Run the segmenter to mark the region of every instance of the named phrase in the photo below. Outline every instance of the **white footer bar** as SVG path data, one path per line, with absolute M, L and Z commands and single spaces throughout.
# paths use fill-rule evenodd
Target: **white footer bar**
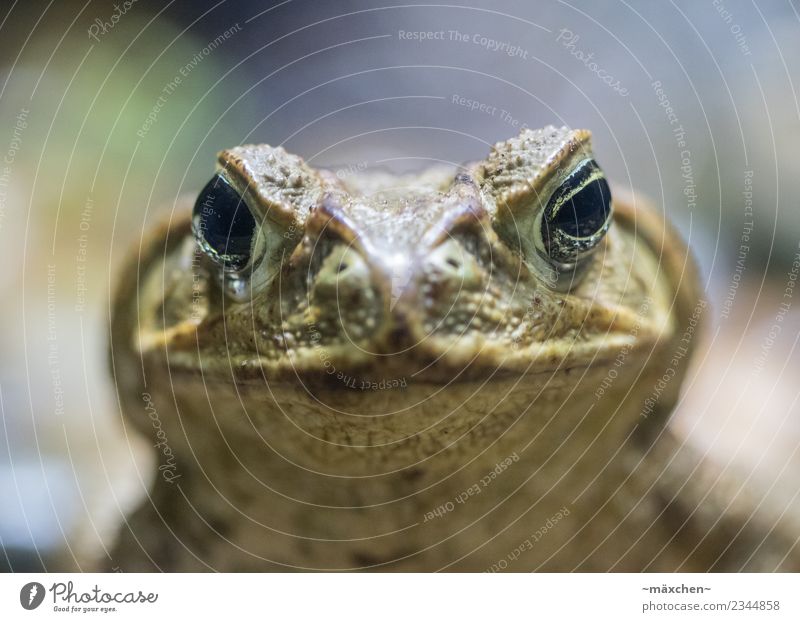
M 0 620 L 96 619 L 119 620 L 182 620 L 195 613 L 203 620 L 311 620 L 339 621 L 480 620 L 604 619 L 615 620 L 800 620 L 800 575 L 778 574 L 454 574 L 303 574 L 151 575 L 114 573 L 110 574 L 38 574 L 0 575 Z

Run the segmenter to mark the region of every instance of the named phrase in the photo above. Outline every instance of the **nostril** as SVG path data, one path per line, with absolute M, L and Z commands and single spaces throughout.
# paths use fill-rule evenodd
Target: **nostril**
M 484 272 L 480 264 L 464 246 L 459 240 L 451 239 L 430 250 L 425 266 L 426 277 L 431 283 L 435 283 L 441 287 L 452 288 L 456 290 L 482 286 Z
M 321 262 L 321 264 L 316 272 L 311 274 L 312 286 L 315 296 L 328 296 L 333 297 L 346 295 L 351 291 L 361 291 L 371 287 L 371 276 L 369 267 L 363 258 L 358 252 L 348 247 L 335 245 Z

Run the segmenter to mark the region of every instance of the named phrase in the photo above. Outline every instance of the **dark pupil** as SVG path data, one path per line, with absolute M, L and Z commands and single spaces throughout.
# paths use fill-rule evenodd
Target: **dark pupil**
M 586 184 L 586 179 L 597 169 L 587 164 L 572 175 L 566 180 L 551 201 L 551 206 L 555 211 L 548 223 L 551 227 L 559 229 L 567 235 L 577 238 L 583 238 L 591 236 L 601 229 L 609 216 L 611 195 L 609 185 L 602 176 Z M 561 197 L 568 196 L 573 192 L 572 196 L 559 203 Z
M 194 207 L 193 218 L 193 230 L 202 248 L 212 259 L 228 268 L 236 270 L 243 268 L 248 264 L 250 258 L 252 237 L 256 226 L 253 216 L 239 195 L 223 176 L 217 174 L 202 190 Z

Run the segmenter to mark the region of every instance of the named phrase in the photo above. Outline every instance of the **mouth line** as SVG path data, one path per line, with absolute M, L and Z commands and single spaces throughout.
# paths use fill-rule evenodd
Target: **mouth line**
M 443 386 L 477 382 L 490 384 L 515 378 L 556 376 L 582 374 L 594 368 L 606 368 L 614 362 L 613 353 L 595 356 L 584 362 L 567 360 L 537 363 L 535 358 L 518 359 L 512 363 L 509 357 L 499 360 L 490 356 L 476 356 L 469 360 L 456 362 L 447 357 L 433 360 L 407 358 L 385 365 L 375 365 L 375 357 L 367 356 L 345 362 L 333 357 L 327 366 L 321 361 L 302 357 L 292 362 L 250 358 L 240 361 L 227 360 L 218 366 L 171 365 L 176 373 L 202 377 L 205 384 L 233 384 L 250 387 L 257 386 L 325 387 L 329 389 L 351 390 L 383 384 L 398 388 L 410 386 Z M 306 354 L 318 356 L 310 349 Z

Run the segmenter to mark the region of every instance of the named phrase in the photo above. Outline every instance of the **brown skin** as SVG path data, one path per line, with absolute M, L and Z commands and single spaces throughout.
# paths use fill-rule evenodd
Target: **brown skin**
M 705 306 L 685 245 L 652 209 L 615 191 L 613 223 L 573 282 L 554 284 L 536 244 L 537 214 L 576 162 L 592 155 L 588 131 L 545 128 L 496 145 L 487 159 L 457 171 L 436 169 L 403 178 L 379 172 L 340 180 L 275 147 L 247 146 L 221 152 L 219 165 L 256 215 L 266 250 L 234 297 L 224 294 L 218 271 L 195 245 L 186 219 L 154 232 L 123 272 L 114 308 L 111 356 L 117 386 L 126 419 L 152 438 L 154 410 L 162 429 L 157 480 L 149 497 L 123 528 L 109 564 L 127 570 L 254 570 L 378 568 L 396 570 L 720 570 L 798 568 L 789 525 L 755 514 L 746 494 L 734 497 L 711 467 L 673 440 L 665 424 L 678 395 Z

